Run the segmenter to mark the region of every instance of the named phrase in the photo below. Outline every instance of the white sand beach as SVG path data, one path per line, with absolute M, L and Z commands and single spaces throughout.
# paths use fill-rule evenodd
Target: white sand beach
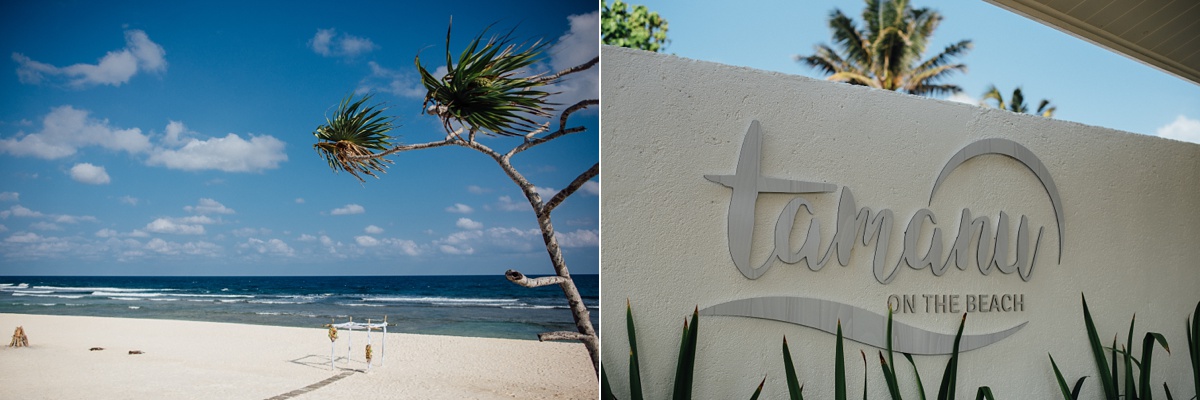
M 4 383 L 0 390 L 4 398 L 52 399 L 71 398 L 121 399 L 189 399 L 196 398 L 251 399 L 289 398 L 300 399 L 597 399 L 598 383 L 583 345 L 576 343 L 542 343 L 535 341 L 388 333 L 385 350 L 381 332 L 372 332 L 374 361 L 368 373 L 364 357 L 365 331 L 340 331 L 336 347 L 336 370 L 329 367 L 330 343 L 325 329 L 263 326 L 183 321 L 13 314 L 0 314 L 0 330 L 5 338 L 4 346 L 15 328 L 23 325 L 31 347 L 22 348 L 0 347 L 0 376 Z M 349 364 L 346 359 L 348 339 L 354 342 Z M 144 354 L 130 355 L 133 349 Z

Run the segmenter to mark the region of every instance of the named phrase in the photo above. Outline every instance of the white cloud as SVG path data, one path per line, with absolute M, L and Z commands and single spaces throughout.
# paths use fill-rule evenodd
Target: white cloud
M 399 97 L 418 99 L 423 98 L 427 92 L 420 80 L 418 73 L 414 70 L 394 70 L 383 67 L 371 60 L 368 64 L 371 70 L 371 74 L 361 80 L 356 89 L 357 93 L 379 92 L 390 93 Z
M 275 238 L 265 241 L 255 238 L 249 238 L 246 242 L 239 245 L 238 248 L 249 250 L 264 255 L 287 256 L 293 256 L 295 251 L 292 247 L 282 240 Z
M 35 243 L 41 241 L 42 237 L 34 233 L 28 232 L 21 233 L 16 233 L 5 239 L 6 242 L 15 243 Z
M 569 16 L 570 29 L 560 37 L 554 45 L 547 52 L 551 59 L 550 64 L 553 73 L 585 63 L 599 55 L 599 10 L 586 14 Z M 548 92 L 562 92 L 551 97 L 552 102 L 563 104 L 563 109 L 585 99 L 599 99 L 599 67 L 595 66 L 589 69 L 569 75 L 557 84 L 551 85 Z
M 69 172 L 71 177 L 76 181 L 87 184 L 97 185 L 108 184 L 111 180 L 104 167 L 95 165 L 88 163 L 79 163 L 72 167 Z
M 155 238 L 148 241 L 143 247 L 146 250 L 165 255 L 177 255 L 182 254 L 192 256 L 217 256 L 221 251 L 221 246 L 212 243 L 203 241 L 180 243 L 167 241 L 160 238 Z M 139 256 L 135 252 L 132 256 Z
M 201 235 L 205 233 L 205 229 L 203 225 L 197 224 L 189 224 L 177 222 L 167 218 L 158 218 L 145 226 L 145 230 L 150 232 L 171 234 L 188 235 Z
M 303 204 L 305 203 L 305 199 L 301 198 L 297 198 L 293 201 L 297 204 Z
M 186 144 L 186 138 L 196 133 L 187 129 L 183 122 L 170 120 L 165 130 L 161 140 L 162 143 L 169 146 L 180 146 Z
M 542 198 L 543 202 L 547 201 L 552 197 L 560 191 L 552 188 L 540 187 L 535 186 L 534 189 Z
M 358 37 L 343 33 L 338 34 L 334 28 L 328 29 L 318 29 L 317 32 L 309 42 L 310 48 L 316 53 L 325 57 L 343 57 L 349 59 L 374 50 L 378 48 L 370 39 Z
M 195 216 L 192 216 L 177 218 L 171 220 L 178 223 L 191 224 L 204 224 L 204 225 L 217 223 L 218 221 L 204 215 L 199 215 Z
M 14 205 L 8 210 L 0 211 L 0 218 L 6 219 L 10 216 L 16 217 L 37 218 L 45 217 L 45 214 L 27 208 L 20 205 Z
M 365 247 L 371 247 L 379 245 L 379 240 L 373 237 L 369 236 L 356 236 L 355 240 L 358 245 Z
M 330 214 L 335 215 L 342 215 L 361 214 L 365 212 L 365 208 L 363 206 L 356 204 L 349 204 L 343 207 L 337 208 L 330 211 Z
M 483 194 L 491 192 L 491 190 L 475 185 L 471 185 L 467 186 L 468 193 L 469 192 L 473 194 Z
M 204 140 L 190 139 L 183 147 L 176 149 L 156 148 L 147 160 L 147 164 L 188 171 L 209 170 L 218 170 L 226 172 L 260 172 L 264 170 L 277 168 L 280 162 L 287 161 L 288 157 L 284 151 L 285 143 L 275 137 L 266 135 L 259 136 L 249 135 L 247 140 L 234 133 L 230 133 L 222 138 L 212 138 Z
M 964 92 L 958 92 L 960 93 L 955 93 L 946 98 L 947 101 L 973 105 L 977 106 L 980 104 L 980 100 L 972 97 Z
M 4 225 L 0 224 L 0 232 L 4 232 L 8 231 L 8 228 Z
M 138 204 L 140 200 L 137 198 L 130 196 L 126 195 L 119 198 L 118 199 L 119 202 L 129 205 L 134 206 L 138 205 Z
M 230 233 L 238 237 L 247 237 L 264 236 L 272 234 L 272 229 L 264 228 L 259 229 L 257 228 L 246 227 L 233 230 Z
M 456 226 L 462 229 L 475 230 L 480 229 L 484 226 L 482 223 L 466 218 L 459 218 L 456 223 Z
M 329 237 L 325 235 L 321 235 L 319 239 L 320 243 L 325 246 L 332 246 L 336 243 Z
M 83 221 L 91 222 L 95 222 L 98 220 L 92 216 L 83 216 L 61 215 L 51 215 L 50 218 L 59 223 L 67 223 L 74 224 Z
M 1189 142 L 1196 143 L 1200 143 L 1200 120 L 1192 119 L 1180 114 L 1173 122 L 1157 129 L 1155 135 L 1160 137 Z
M 301 234 L 298 240 L 303 242 L 307 242 L 316 241 L 317 239 L 316 237 L 311 235 L 305 234 Z
M 597 230 L 578 230 L 571 232 L 555 232 L 555 237 L 561 247 L 567 248 L 582 247 L 594 247 L 599 245 L 599 236 Z
M 583 193 L 591 195 L 600 195 L 600 186 L 599 182 L 593 180 L 589 180 L 582 185 L 580 189 Z
M 440 245 L 439 250 L 446 254 L 455 255 L 467 255 L 472 254 L 476 251 L 469 246 L 457 247 L 449 245 Z
M 117 231 L 111 229 L 105 228 L 95 232 L 94 236 L 101 238 L 108 238 L 115 237 L 118 235 Z
M 200 198 L 197 206 L 184 206 L 185 211 L 197 214 L 234 214 L 235 210 L 231 209 L 211 198 Z
M 48 222 L 40 221 L 30 224 L 30 228 L 35 230 L 48 231 L 55 230 L 53 231 L 62 230 L 62 228 L 56 224 Z
M 469 206 L 459 203 L 455 204 L 446 208 L 445 211 L 453 213 L 468 214 L 474 210 Z
M 30 156 L 46 159 L 56 159 L 74 155 L 81 147 L 98 146 L 111 150 L 122 151 L 132 154 L 142 153 L 151 150 L 151 142 L 138 128 L 118 129 L 111 126 L 107 120 L 99 120 L 89 117 L 89 111 L 75 109 L 70 106 L 61 106 L 52 109 L 43 119 L 43 127 L 41 131 L 29 134 L 19 132 L 16 137 L 0 140 L 0 150 L 16 156 Z
M 499 202 L 497 205 L 498 208 L 503 211 L 516 211 L 531 210 L 527 203 L 516 203 L 508 196 L 502 196 L 498 198 Z
M 375 225 L 370 225 L 364 228 L 364 232 L 370 234 L 382 234 L 385 230 Z
M 78 89 L 96 85 L 104 85 L 119 86 L 127 82 L 139 72 L 162 72 L 166 70 L 165 51 L 160 45 L 151 41 L 146 33 L 140 30 L 125 30 L 126 46 L 122 49 L 110 51 L 95 64 L 76 64 L 65 67 L 58 67 L 36 61 L 20 53 L 13 53 L 12 57 L 19 65 L 16 71 L 20 82 L 37 85 L 45 81 L 61 77 L 65 79 L 68 86 Z
M 19 201 L 19 193 L 15 192 L 0 192 L 0 201 Z

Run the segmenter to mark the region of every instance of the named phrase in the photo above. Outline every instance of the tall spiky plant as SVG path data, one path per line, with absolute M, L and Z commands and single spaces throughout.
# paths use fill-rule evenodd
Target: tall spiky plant
M 369 155 L 376 151 L 382 151 L 391 145 L 392 137 L 387 134 L 394 128 L 393 118 L 379 115 L 388 108 L 375 106 L 361 107 L 372 96 L 368 94 L 353 102 L 353 95 L 347 95 L 340 103 L 332 118 L 326 117 L 326 123 L 317 127 L 313 134 L 319 141 L 312 146 L 334 171 L 346 171 L 362 182 L 360 173 L 379 178 L 371 171 L 385 172 L 386 164 L 391 160 L 372 158 L 360 158 Z
M 1025 103 L 1022 91 L 1020 87 L 1015 88 L 1010 98 L 1010 102 L 1006 103 L 1001 92 L 997 89 L 995 85 L 991 85 L 988 90 L 983 96 L 980 105 L 985 106 L 994 106 L 997 108 L 1020 113 L 1029 113 L 1028 105 Z M 1056 110 L 1056 106 L 1052 106 L 1049 100 L 1042 98 L 1037 108 L 1032 114 L 1039 115 L 1044 117 L 1051 118 Z M 995 104 L 989 104 L 990 99 Z
M 422 65 L 418 54 L 414 61 L 427 91 L 423 105 L 428 113 L 439 116 L 447 132 L 454 132 L 452 121 L 467 130 L 472 141 L 476 132 L 509 136 L 523 136 L 539 127 L 530 117 L 549 117 L 552 110 L 546 100 L 551 93 L 534 89 L 553 83 L 557 79 L 543 79 L 541 75 L 523 76 L 516 75 L 540 60 L 539 56 L 547 44 L 539 41 L 528 46 L 511 43 L 509 35 L 493 36 L 483 43 L 486 29 L 473 39 L 462 52 L 455 63 L 450 49 L 451 29 L 448 27 L 446 38 L 446 75 L 438 79 Z
M 956 72 L 967 72 L 966 64 L 952 62 L 956 58 L 966 54 L 972 47 L 971 40 L 962 40 L 949 45 L 940 52 L 926 59 L 922 59 L 929 41 L 942 19 L 941 14 L 928 8 L 913 9 L 907 0 L 866 0 L 862 16 L 865 25 L 861 30 L 854 21 L 836 8 L 830 15 L 829 24 L 837 50 L 825 44 L 816 45 L 814 55 L 796 55 L 795 60 L 830 75 L 828 80 L 920 95 L 942 95 L 962 92 L 960 87 L 943 81 Z
M 471 149 L 490 157 L 522 191 L 534 212 L 549 257 L 555 272 L 554 276 L 530 278 L 515 270 L 506 271 L 506 278 L 520 286 L 531 287 L 558 285 L 563 291 L 576 326 L 576 331 L 547 332 L 538 335 L 540 340 L 577 340 L 584 344 L 599 376 L 599 340 L 590 320 L 590 313 L 571 277 L 551 220 L 551 212 L 590 180 L 599 176 L 599 162 L 580 174 L 545 202 L 534 185 L 511 164 L 515 155 L 556 139 L 587 130 L 584 126 L 567 127 L 567 121 L 572 113 L 600 103 L 598 99 L 582 100 L 558 113 L 558 127 L 555 131 L 548 122 L 539 125 L 531 119 L 549 117 L 554 110 L 546 100 L 549 93 L 533 89 L 557 82 L 565 76 L 592 68 L 600 62 L 598 56 L 587 62 L 549 75 L 536 74 L 524 75 L 537 60 L 545 46 L 540 41 L 528 47 L 510 44 L 507 34 L 482 41 L 486 28 L 463 51 L 455 64 L 449 49 L 449 28 L 447 35 L 447 76 L 436 78 L 415 59 L 427 91 L 425 107 L 428 113 L 439 117 L 447 133 L 442 140 L 408 145 L 392 145 L 386 133 L 392 129 L 391 120 L 378 115 L 385 109 L 374 106 L 362 107 L 369 95 L 355 102 L 343 100 L 335 117 L 315 133 L 321 141 L 314 146 L 334 171 L 344 170 L 359 178 L 359 173 L 376 176 L 372 171 L 381 172 L 389 161 L 383 158 L 399 152 L 454 145 Z M 506 136 L 523 136 L 524 140 L 503 154 L 474 139 L 476 132 Z M 468 133 L 466 140 L 460 135 L 465 129 Z

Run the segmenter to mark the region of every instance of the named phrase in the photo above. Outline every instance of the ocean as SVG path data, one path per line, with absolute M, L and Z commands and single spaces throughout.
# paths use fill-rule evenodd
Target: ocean
M 391 332 L 536 340 L 538 333 L 550 331 L 575 331 L 574 322 L 561 289 L 556 285 L 530 289 L 513 284 L 502 275 L 489 276 L 373 276 L 335 277 L 0 277 L 0 313 L 64 315 L 183 320 L 314 328 L 333 322 L 347 322 L 351 316 L 355 322 L 379 321 L 387 316 Z M 599 332 L 599 275 L 572 275 L 589 310 L 593 326 Z

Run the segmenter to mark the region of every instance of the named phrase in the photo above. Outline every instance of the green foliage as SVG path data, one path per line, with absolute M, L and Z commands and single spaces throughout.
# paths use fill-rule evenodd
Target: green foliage
M 1200 395 L 1200 302 L 1198 302 L 1194 312 L 1190 319 L 1185 323 L 1189 352 L 1189 356 L 1193 371 L 1194 390 Z
M 629 373 L 631 396 L 631 400 L 643 400 L 640 373 L 640 367 L 637 348 L 636 331 L 632 316 L 631 305 L 627 298 L 627 310 L 626 317 L 627 331 L 630 349 L 629 366 Z
M 1076 382 L 1073 389 L 1068 389 L 1066 382 L 1052 356 L 1050 356 L 1050 361 L 1051 359 L 1053 369 L 1055 373 L 1057 382 L 1064 400 L 1077 400 L 1081 389 L 1086 377 L 1087 376 L 1079 378 Z
M 760 383 L 750 399 L 751 400 L 757 400 L 759 397 L 765 383 L 766 378 L 764 377 L 762 381 Z
M 698 306 L 693 313 L 691 326 L 689 327 L 687 320 L 684 321 L 683 334 L 680 347 L 679 356 L 677 364 L 676 376 L 673 394 L 673 398 L 677 400 L 686 400 L 691 398 L 696 351 L 698 327 Z
M 1015 88 L 1011 97 L 1011 101 L 1006 103 L 1002 95 L 995 85 L 991 85 L 988 91 L 984 94 L 980 105 L 988 106 L 991 99 L 994 103 L 994 107 L 1018 113 L 1029 113 L 1028 105 L 1024 101 L 1023 94 L 1020 87 Z M 1051 118 L 1056 111 L 1056 107 L 1051 105 L 1050 100 L 1042 99 L 1036 110 L 1033 114 Z
M 994 400 L 994 396 L 989 386 L 983 386 L 978 388 L 977 393 L 976 400 Z
M 375 151 L 382 151 L 391 145 L 391 136 L 386 134 L 393 129 L 392 118 L 379 115 L 387 109 L 374 106 L 361 107 L 372 95 L 365 95 L 357 101 L 353 101 L 353 95 L 348 95 L 340 103 L 332 119 L 327 117 L 327 123 L 317 127 L 313 134 L 319 141 L 312 146 L 334 171 L 345 171 L 362 181 L 360 173 L 379 178 L 372 171 L 384 172 L 388 161 L 375 158 L 359 159 L 353 158 L 369 156 Z
M 532 117 L 549 117 L 552 110 L 546 100 L 550 93 L 535 89 L 555 82 L 538 76 L 518 76 L 519 72 L 527 71 L 529 66 L 537 62 L 547 43 L 540 41 L 528 46 L 510 43 L 509 35 L 493 36 L 483 43 L 487 28 L 474 38 L 461 53 L 455 64 L 450 49 L 451 31 L 448 27 L 445 53 L 447 74 L 440 78 L 435 77 L 421 63 L 419 55 L 414 60 L 423 84 L 427 91 L 423 108 L 442 119 L 446 132 L 454 132 L 451 123 L 456 121 L 473 135 L 477 132 L 507 136 L 522 136 L 538 128 Z
M 845 372 L 845 367 L 843 345 L 843 337 L 840 319 L 837 325 L 835 356 L 835 400 L 847 400 L 847 386 Z
M 1156 343 L 1169 353 L 1169 345 L 1165 337 L 1161 333 L 1147 332 L 1143 338 L 1141 359 L 1133 357 L 1132 348 L 1136 318 L 1132 318 L 1127 336 L 1127 343 L 1118 351 L 1115 335 L 1112 346 L 1108 348 L 1111 352 L 1112 365 L 1105 357 L 1104 348 L 1099 341 L 1097 330 L 1085 297 L 1081 295 L 1083 307 L 1085 327 L 1087 331 L 1089 345 L 1100 376 L 1101 385 L 1107 400 L 1116 400 L 1122 397 L 1128 400 L 1152 400 L 1151 383 L 1153 352 Z M 1065 381 L 1051 356 L 1052 365 L 1064 399 L 1076 399 L 1084 378 L 1078 380 L 1073 391 L 1067 392 Z M 1121 395 L 1117 364 L 1124 364 L 1124 382 L 1125 392 Z M 1164 381 L 1164 388 L 1169 399 L 1172 396 Z M 1200 303 L 1196 311 L 1200 316 Z M 1135 366 L 1138 372 L 1135 377 Z
M 942 19 L 940 13 L 927 8 L 913 9 L 907 0 L 867 0 L 862 15 L 864 26 L 860 29 L 855 21 L 836 9 L 830 14 L 829 21 L 834 45 L 837 49 L 824 44 L 815 46 L 815 54 L 807 56 L 795 56 L 796 60 L 829 75 L 829 80 L 919 95 L 938 95 L 961 92 L 961 87 L 943 82 L 955 72 L 966 72 L 966 64 L 952 62 L 956 58 L 966 54 L 972 47 L 971 40 L 963 40 L 950 44 L 938 54 L 922 59 L 929 41 Z
M 672 398 L 678 400 L 688 400 L 692 397 L 691 392 L 694 380 L 693 373 L 696 359 L 698 331 L 698 306 L 693 312 L 690 327 L 685 317 L 683 331 L 680 345 Z M 630 399 L 643 399 L 638 356 L 636 333 L 630 304 L 627 299 L 626 325 L 630 348 Z M 603 400 L 617 399 L 601 367 L 601 396 Z M 752 399 L 757 398 L 761 392 L 762 382 L 753 395 Z
M 788 387 L 790 400 L 803 400 L 803 386 L 799 384 L 798 379 L 790 353 L 787 342 L 786 335 L 783 340 L 783 352 L 785 367 L 786 380 Z
M 944 371 L 937 398 L 939 400 L 953 400 L 956 394 L 957 374 L 957 370 L 961 337 L 965 323 L 966 315 L 964 313 L 955 337 L 952 354 Z
M 611 7 L 606 3 L 602 5 L 601 22 L 601 33 L 604 44 L 646 50 L 656 52 L 662 50 L 667 43 L 668 22 L 656 12 L 651 12 L 645 5 L 635 5 L 629 10 L 630 5 L 619 0 L 615 0 Z

